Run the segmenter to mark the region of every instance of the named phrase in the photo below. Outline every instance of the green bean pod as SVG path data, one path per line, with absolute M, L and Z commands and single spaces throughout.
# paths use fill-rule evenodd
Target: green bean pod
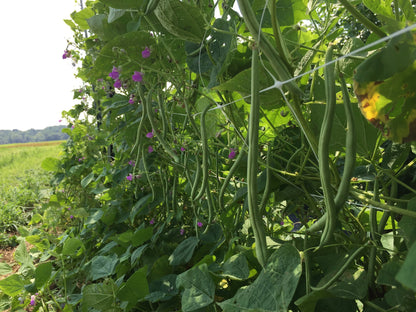
M 259 96 L 259 79 L 258 75 L 259 57 L 258 50 L 254 46 L 252 54 L 252 66 L 251 89 L 251 104 L 249 120 L 248 137 L 248 149 L 247 172 L 248 203 L 249 213 L 255 239 L 257 259 L 264 268 L 267 260 L 267 249 L 266 238 L 263 221 L 259 212 L 259 208 L 257 202 L 257 191 L 258 151 L 259 112 L 260 105 Z
M 335 65 L 331 63 L 334 46 L 329 44 L 325 59 L 325 63 L 328 64 L 324 69 L 325 81 L 326 101 L 327 100 L 324 117 L 321 128 L 318 149 L 318 154 L 320 175 L 321 183 L 323 191 L 326 213 L 325 227 L 321 237 L 321 246 L 327 243 L 332 237 L 336 227 L 337 216 L 332 188 L 330 180 L 329 145 L 335 111 L 336 100 L 335 85 Z
M 196 196 L 193 200 L 195 201 L 200 199 L 203 195 L 207 187 L 208 181 L 208 172 L 209 160 L 208 162 L 209 156 L 209 151 L 206 127 L 205 117 L 211 105 L 207 105 L 204 109 L 201 115 L 201 120 L 200 124 L 201 132 L 201 138 L 203 155 L 202 166 L 202 184 L 198 194 Z

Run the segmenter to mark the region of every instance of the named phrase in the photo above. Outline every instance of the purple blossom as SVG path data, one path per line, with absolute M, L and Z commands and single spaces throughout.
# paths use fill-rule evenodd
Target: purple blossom
M 180 149 L 182 153 L 183 152 L 186 150 L 185 147 L 181 147 Z
M 149 222 L 150 225 L 153 225 L 155 222 L 154 218 L 152 218 Z
M 119 76 L 119 72 L 117 67 L 113 67 L 112 72 L 109 73 L 109 75 L 112 79 L 117 80 L 118 80 Z
M 63 55 L 62 56 L 63 59 L 69 58 L 71 55 L 70 51 L 66 50 L 65 50 Z
M 125 178 L 129 181 L 132 181 L 133 179 L 133 175 L 131 173 Z
M 36 296 L 34 295 L 31 296 L 30 305 L 33 306 L 36 304 L 35 299 L 36 301 Z
M 114 83 L 114 85 L 113 83 L 114 88 L 121 88 L 122 84 L 120 80 L 118 78 Z
M 135 164 L 136 164 L 134 160 L 131 160 L 127 163 L 131 166 L 135 166 Z
M 152 153 L 154 150 L 152 146 L 150 144 L 148 148 L 148 153 Z
M 146 134 L 146 137 L 149 138 L 153 138 L 154 136 L 154 132 L 152 128 L 152 131 Z
M 73 219 L 75 217 L 72 215 L 70 215 L 70 219 Z
M 180 235 L 184 235 L 185 231 L 182 227 L 180 230 Z
M 150 49 L 146 46 L 144 50 L 142 52 L 142 56 L 143 58 L 147 58 L 150 57 L 151 52 Z
M 230 148 L 230 152 L 228 156 L 229 159 L 234 159 L 236 155 L 236 150 L 234 148 Z
M 197 224 L 198 227 L 202 227 L 203 225 L 203 223 L 198 221 Z
M 141 82 L 143 79 L 143 73 L 138 71 L 134 71 L 134 74 L 132 76 L 132 80 L 137 82 Z
M 135 98 L 134 94 L 131 94 L 128 102 L 130 104 L 134 104 L 134 98 Z

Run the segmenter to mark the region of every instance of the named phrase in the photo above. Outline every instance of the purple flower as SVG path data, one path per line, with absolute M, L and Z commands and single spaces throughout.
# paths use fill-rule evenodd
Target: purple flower
M 154 150 L 152 146 L 150 144 L 148 148 L 148 153 L 152 153 Z
M 125 178 L 129 181 L 132 181 L 133 179 L 133 175 L 131 173 Z
M 31 296 L 30 305 L 33 306 L 37 303 L 35 301 L 36 297 L 37 296 L 33 295 Z
M 121 88 L 122 84 L 120 80 L 118 78 L 114 83 L 114 88 Z
M 155 222 L 154 218 L 152 218 L 149 222 L 150 225 L 153 225 Z
M 152 131 L 146 134 L 146 137 L 149 138 L 153 138 L 154 136 L 154 132 L 152 128 Z
M 117 67 L 113 67 L 112 72 L 109 73 L 109 75 L 112 79 L 117 80 L 119 78 L 119 74 L 118 69 Z
M 65 59 L 70 57 L 71 55 L 70 51 L 66 50 L 65 50 L 63 55 L 62 58 Z
M 134 71 L 134 75 L 132 75 L 132 80 L 137 82 L 141 82 L 143 79 L 143 74 L 142 72 Z
M 147 58 L 150 57 L 151 52 L 150 49 L 146 46 L 144 50 L 142 52 L 142 56 L 143 58 Z
M 181 147 L 180 149 L 182 153 L 183 152 L 186 150 L 185 147 Z
M 62 122 L 62 119 L 61 119 L 57 122 Z
M 135 164 L 136 164 L 134 160 L 131 160 L 127 163 L 131 166 L 135 166 Z
M 134 98 L 135 98 L 134 94 L 131 94 L 128 102 L 130 104 L 134 104 Z
M 182 227 L 180 230 L 180 235 L 184 235 L 185 231 Z
M 73 219 L 75 217 L 72 215 L 70 215 L 70 219 Z
M 228 156 L 229 159 L 234 159 L 236 155 L 236 150 L 232 148 L 230 148 L 230 152 Z
M 203 223 L 198 221 L 197 224 L 198 227 L 202 227 L 203 225 Z

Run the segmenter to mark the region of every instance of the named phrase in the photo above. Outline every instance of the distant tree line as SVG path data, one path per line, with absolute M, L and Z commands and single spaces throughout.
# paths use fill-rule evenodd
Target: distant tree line
M 16 130 L 18 129 L 10 130 L 0 130 L 0 144 L 24 143 L 33 142 L 51 141 L 58 140 L 66 140 L 68 137 L 68 135 L 62 132 L 62 129 L 66 128 L 66 126 L 53 126 L 40 130 L 31 129 L 26 131 Z

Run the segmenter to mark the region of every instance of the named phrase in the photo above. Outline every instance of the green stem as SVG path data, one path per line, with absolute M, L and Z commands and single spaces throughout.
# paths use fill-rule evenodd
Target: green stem
M 366 244 L 358 248 L 348 259 L 344 264 L 330 280 L 322 286 L 319 287 L 315 287 L 311 286 L 311 289 L 315 291 L 320 291 L 328 289 L 346 270 L 354 259 L 368 246 L 369 242 L 366 243 Z

